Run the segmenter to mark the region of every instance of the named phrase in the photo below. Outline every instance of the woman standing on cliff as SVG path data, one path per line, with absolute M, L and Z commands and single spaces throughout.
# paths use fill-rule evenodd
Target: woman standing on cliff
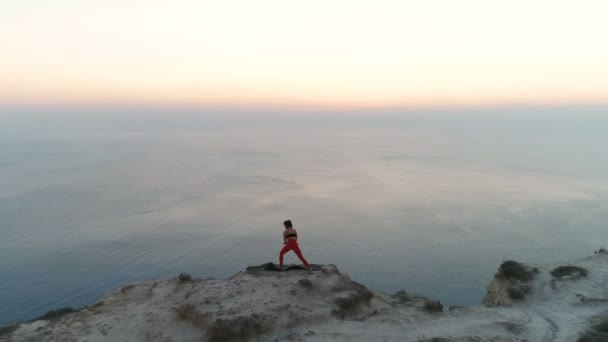
M 284 225 L 285 229 L 283 233 L 284 245 L 280 252 L 279 261 L 279 270 L 282 271 L 283 265 L 283 256 L 292 249 L 310 272 L 312 271 L 312 268 L 302 254 L 302 253 L 297 242 L 297 231 L 293 228 L 291 220 L 285 220 Z

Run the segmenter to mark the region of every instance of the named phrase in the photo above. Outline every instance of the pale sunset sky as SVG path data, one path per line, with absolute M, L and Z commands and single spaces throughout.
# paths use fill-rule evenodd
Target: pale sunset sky
M 608 104 L 608 1 L 604 0 L 461 0 L 457 1 L 319 0 L 296 1 L 282 0 L 161 1 L 119 0 L 3 0 L 0 4 L 0 105 L 28 104 L 79 105 L 119 104 L 169 105 L 205 105 L 235 107 L 338 108 L 433 107 L 526 104 Z

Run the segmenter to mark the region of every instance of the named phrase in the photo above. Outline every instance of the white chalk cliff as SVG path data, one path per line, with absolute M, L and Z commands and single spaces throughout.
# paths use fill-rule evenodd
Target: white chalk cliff
M 596 326 L 608 318 L 608 253 L 602 251 L 584 259 L 552 265 L 503 264 L 490 286 L 483 305 L 443 309 L 437 302 L 403 293 L 391 296 L 365 287 L 353 281 L 332 265 L 327 265 L 312 274 L 302 271 L 275 272 L 257 269 L 241 272 L 225 280 L 177 278 L 169 280 L 155 280 L 123 286 L 90 305 L 75 311 L 0 329 L 0 341 L 269 341 L 578 341 L 608 341 L 607 336 Z M 562 268 L 556 273 L 555 268 L 566 265 L 579 267 Z

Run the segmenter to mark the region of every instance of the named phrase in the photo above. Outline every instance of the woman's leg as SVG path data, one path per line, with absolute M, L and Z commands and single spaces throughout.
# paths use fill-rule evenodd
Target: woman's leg
M 296 243 L 294 247 L 293 245 L 293 249 L 296 254 L 301 261 L 302 261 L 309 271 L 313 270 L 311 268 L 311 267 L 307 261 L 304 257 L 300 249 L 298 244 Z
M 283 264 L 283 258 L 284 254 L 291 250 L 291 246 L 288 244 L 287 244 L 281 249 L 279 259 L 280 262 L 279 265 L 279 269 L 282 270 Z

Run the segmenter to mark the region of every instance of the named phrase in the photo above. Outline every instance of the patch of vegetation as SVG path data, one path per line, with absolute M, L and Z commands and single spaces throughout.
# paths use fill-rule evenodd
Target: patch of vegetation
M 179 273 L 178 279 L 179 283 L 185 283 L 193 281 L 192 280 L 192 276 L 189 274 L 184 272 L 180 274 Z
M 578 339 L 577 342 L 604 342 L 600 339 L 602 338 L 597 334 L 593 332 L 587 332 Z
M 607 333 L 608 335 L 608 318 L 607 318 L 594 325 L 593 327 L 595 330 L 601 333 Z
M 608 340 L 608 317 L 605 317 L 597 323 L 592 326 L 590 330 L 583 334 L 576 342 L 604 342 Z
M 129 290 L 134 288 L 136 286 L 133 284 L 128 284 L 130 285 L 123 286 L 121 289 L 121 293 L 125 293 Z
M 443 312 L 443 306 L 439 301 L 425 300 L 423 308 L 428 312 L 431 313 Z
M 467 306 L 463 306 L 453 305 L 449 307 L 448 310 L 449 311 L 457 310 L 461 309 L 465 309 L 466 307 Z
M 5 336 L 12 334 L 18 327 L 18 325 L 12 325 L 8 326 L 1 326 L 0 329 L 0 337 Z
M 217 319 L 210 328 L 207 335 L 207 340 L 210 342 L 234 342 L 247 341 L 268 333 L 272 330 L 268 320 L 257 314 L 253 314 L 249 316 L 243 316 L 232 319 Z
M 587 277 L 588 271 L 584 268 L 577 266 L 566 265 L 568 266 L 560 266 L 551 271 L 551 275 L 556 278 L 570 277 L 573 279 L 577 279 L 583 277 Z
M 497 322 L 497 324 L 501 326 L 510 333 L 516 335 L 521 335 L 525 330 L 525 326 L 520 324 L 509 321 L 505 321 L 503 322 Z
M 37 320 L 49 320 L 57 318 L 67 314 L 72 313 L 77 311 L 70 307 L 66 307 L 55 310 L 51 310 L 36 319 Z
M 521 300 L 525 299 L 525 296 L 531 293 L 532 293 L 532 291 L 531 287 L 523 284 L 518 284 L 520 285 L 511 286 L 507 288 L 507 293 L 509 297 L 510 298 L 516 300 Z
M 509 260 L 502 263 L 499 269 L 499 273 L 507 279 L 514 279 L 525 282 L 530 281 L 533 277 L 533 272 L 521 264 L 513 260 Z
M 336 317 L 343 319 L 347 316 L 352 315 L 357 311 L 361 304 L 365 304 L 368 305 L 373 297 L 373 293 L 364 286 L 355 282 L 351 282 L 354 290 L 350 295 L 346 297 L 338 298 L 335 302 L 337 309 L 332 310 L 331 313 Z
M 361 288 L 365 288 L 366 287 L 349 279 L 343 277 L 339 282 L 334 285 L 331 289 L 332 292 L 355 291 Z
M 525 299 L 525 293 L 519 289 L 515 287 L 510 287 L 507 289 L 508 297 L 514 300 L 521 300 Z
M 203 314 L 198 311 L 194 305 L 189 303 L 182 303 L 177 310 L 177 318 L 182 321 L 187 321 L 200 328 L 205 326 L 208 322 L 209 315 L 207 313 Z
M 396 299 L 401 303 L 409 302 L 411 299 L 407 294 L 405 290 L 402 289 L 395 293 L 392 297 Z
M 313 284 L 309 279 L 303 278 L 305 279 L 300 279 L 298 282 L 299 285 L 307 289 L 311 289 L 313 288 Z
M 102 301 L 100 301 L 96 303 L 91 306 L 91 308 L 97 308 L 103 306 L 105 303 Z

